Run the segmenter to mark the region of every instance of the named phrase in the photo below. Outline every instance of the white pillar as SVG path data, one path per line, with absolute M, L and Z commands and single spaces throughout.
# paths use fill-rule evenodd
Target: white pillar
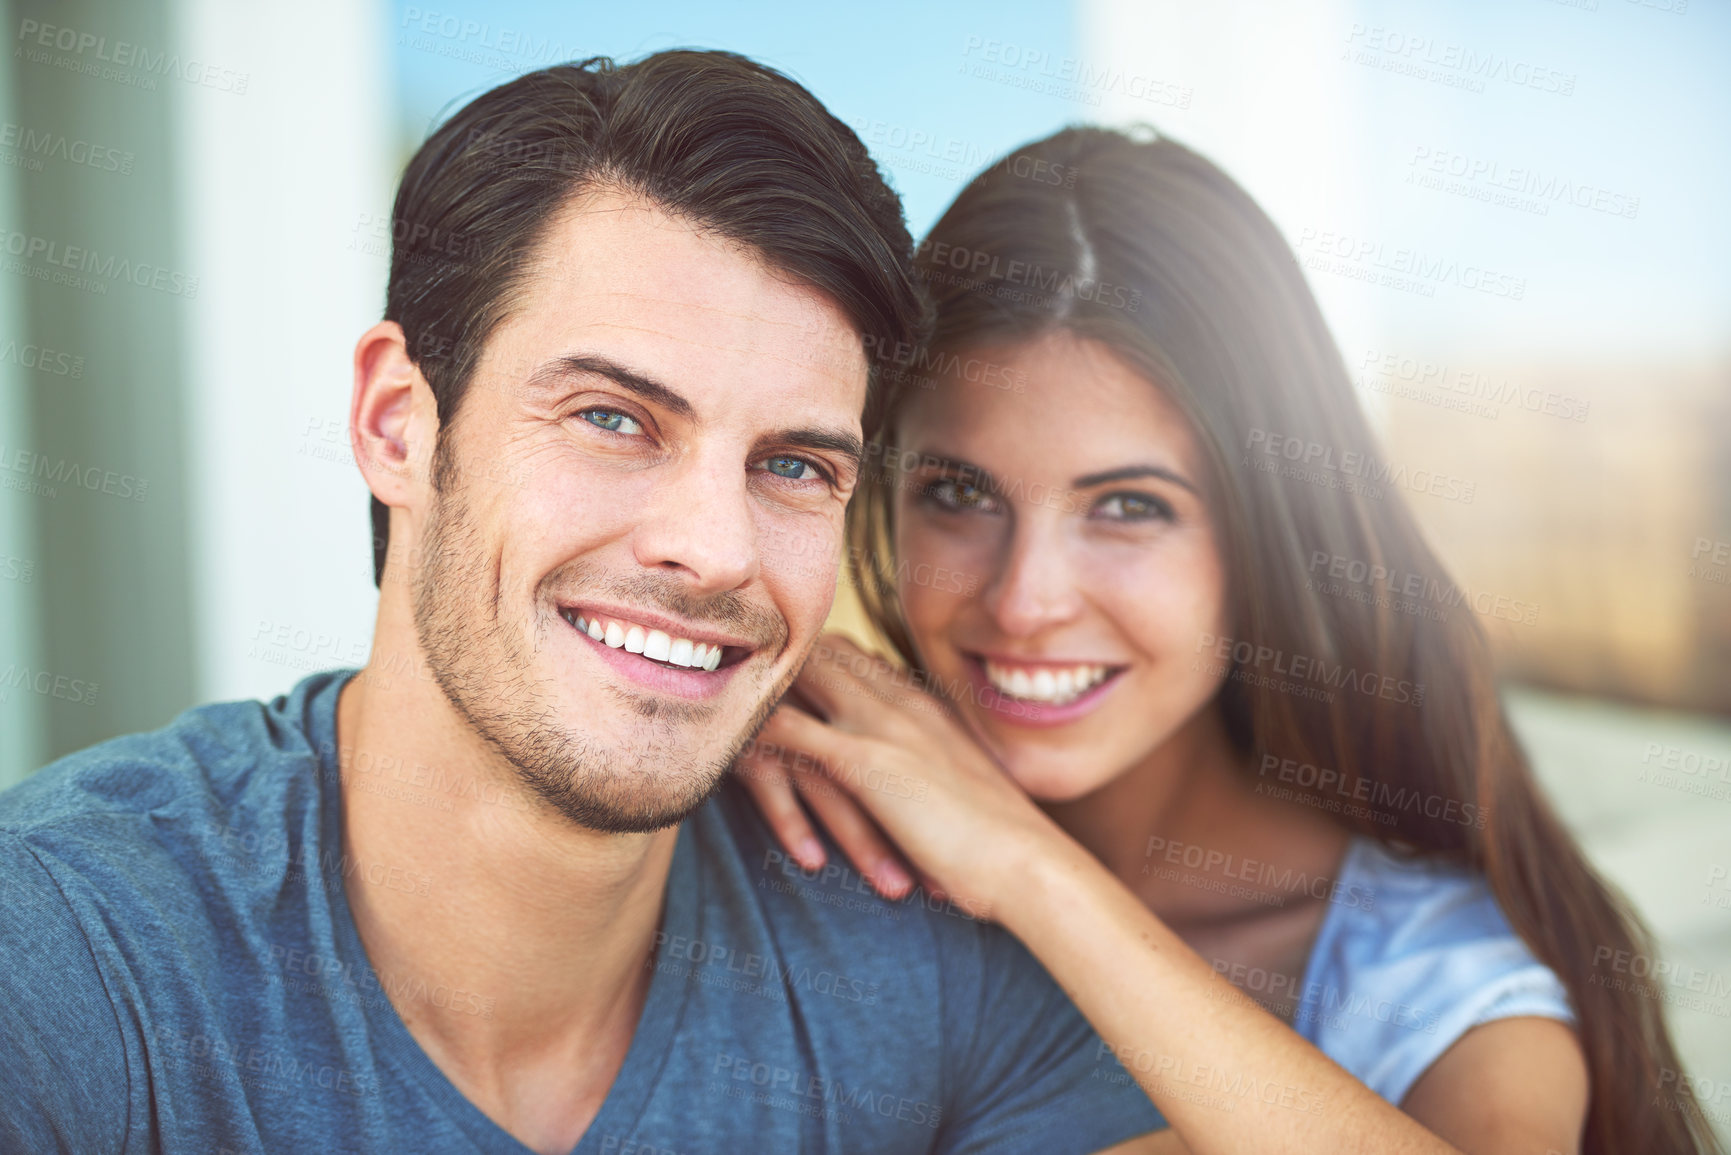
M 393 86 L 386 5 L 348 0 L 278 0 L 241 4 L 217 0 L 176 0 L 177 41 L 192 57 L 245 75 L 245 93 L 182 86 L 179 109 L 188 265 L 201 273 L 201 291 L 188 308 L 190 377 L 187 383 L 198 699 L 275 696 L 311 670 L 364 663 L 375 611 L 366 489 L 349 453 L 345 429 L 354 341 L 382 314 L 389 245 L 368 226 L 387 218 L 401 160 L 392 133 Z

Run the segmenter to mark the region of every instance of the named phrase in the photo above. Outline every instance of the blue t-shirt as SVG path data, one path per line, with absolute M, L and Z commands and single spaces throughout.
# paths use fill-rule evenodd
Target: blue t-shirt
M 381 885 L 432 897 L 437 882 L 390 864 L 344 859 L 334 707 L 348 671 L 311 675 L 283 698 L 193 708 L 161 731 L 115 739 L 62 760 L 0 798 L 0 1151 L 13 1152 L 479 1153 L 521 1155 L 528 1150 L 464 1098 L 415 1041 L 391 1003 L 390 977 L 375 974 L 353 924 L 344 886 Z M 1013 937 L 924 898 L 887 903 L 848 870 L 802 875 L 780 852 L 749 801 L 730 783 L 679 829 L 646 1005 L 622 1068 L 576 1153 L 600 1155 L 731 1152 L 1091 1152 L 1165 1125 L 1061 991 Z M 406 804 L 435 805 L 461 785 L 407 773 L 368 788 L 400 790 Z M 416 993 L 458 1013 L 491 1014 L 488 992 L 453 987 Z

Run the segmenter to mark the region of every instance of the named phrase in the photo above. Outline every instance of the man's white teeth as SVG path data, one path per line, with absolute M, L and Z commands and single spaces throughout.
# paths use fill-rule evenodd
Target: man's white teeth
M 616 621 L 607 621 L 604 626 L 599 619 L 586 619 L 578 614 L 574 624 L 591 638 L 616 649 L 623 648 L 628 652 L 682 667 L 712 671 L 718 668 L 723 652 L 722 646 L 693 642 L 690 638 L 674 637 L 660 630 L 646 630 L 636 625 L 624 625 Z
M 1081 665 L 1062 669 L 1038 668 L 1031 675 L 1025 668 L 1001 666 L 986 660 L 984 667 L 989 682 L 999 693 L 1015 698 L 1061 704 L 1074 699 L 1105 680 L 1109 667 L 1102 665 Z

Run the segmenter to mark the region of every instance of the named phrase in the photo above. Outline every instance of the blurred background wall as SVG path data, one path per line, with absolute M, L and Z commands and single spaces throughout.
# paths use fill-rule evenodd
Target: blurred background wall
M 911 229 L 922 234 L 971 174 L 1008 148 L 1072 122 L 1145 123 L 1212 156 L 1258 197 L 1297 251 L 1396 467 L 1446 476 L 1448 497 L 1402 491 L 1457 574 L 1500 650 L 1511 711 L 1553 796 L 1595 860 L 1655 925 L 1668 958 L 1707 976 L 1700 991 L 1660 990 L 1694 1072 L 1725 1086 L 1731 1072 L 1731 494 L 1731 7 L 1722 0 L 1313 0 L 1081 0 L 857 5 L 348 0 L 235 4 L 214 0 L 8 0 L 12 51 L 0 57 L 0 786 L 102 737 L 156 726 L 197 701 L 280 694 L 306 671 L 365 662 L 374 605 L 365 496 L 345 434 L 352 342 L 382 311 L 391 192 L 404 160 L 443 114 L 510 75 L 567 58 L 688 46 L 732 48 L 790 72 L 862 136 L 905 199 Z M 844 588 L 835 622 L 859 628 Z M 1718 1125 L 1731 1132 L 1731 1098 L 1720 1099 Z

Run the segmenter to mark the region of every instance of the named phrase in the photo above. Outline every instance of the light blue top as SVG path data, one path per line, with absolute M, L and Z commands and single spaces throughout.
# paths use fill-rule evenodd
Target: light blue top
M 1397 858 L 1372 839 L 1354 838 L 1340 868 L 1339 894 L 1359 896 L 1357 905 L 1331 905 L 1312 950 L 1293 1023 L 1297 1031 L 1386 1100 L 1397 1105 L 1431 1064 L 1471 1028 L 1503 1017 L 1536 1016 L 1575 1022 L 1565 990 L 1553 971 L 1538 961 L 1509 925 L 1483 877 L 1463 869 Z

